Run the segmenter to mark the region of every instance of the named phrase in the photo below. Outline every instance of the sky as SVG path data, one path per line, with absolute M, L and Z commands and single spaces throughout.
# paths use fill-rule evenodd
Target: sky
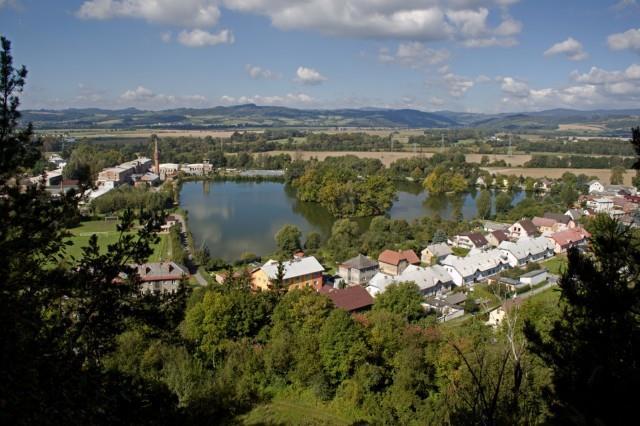
M 11 40 L 15 63 L 26 65 L 29 71 L 22 107 L 60 109 L 75 107 L 162 109 L 254 103 L 312 109 L 379 107 L 490 113 L 540 110 L 553 108 L 600 109 L 637 108 L 640 102 L 640 0 L 0 0 L 0 34 Z

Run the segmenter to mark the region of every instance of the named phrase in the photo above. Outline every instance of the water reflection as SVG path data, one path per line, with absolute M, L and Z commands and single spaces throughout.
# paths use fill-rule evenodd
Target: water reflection
M 293 224 L 299 227 L 305 235 L 312 231 L 320 233 L 323 238 L 328 238 L 335 219 L 325 208 L 316 203 L 302 202 L 296 198 L 294 189 L 277 182 L 212 182 L 205 185 L 199 182 L 188 182 L 183 185 L 180 196 L 181 207 L 189 211 L 190 227 L 197 247 L 207 244 L 212 256 L 232 260 L 238 259 L 243 252 L 250 252 L 262 255 L 273 253 L 276 248 L 274 235 L 284 224 Z M 397 200 L 387 214 L 390 218 L 411 221 L 425 216 L 449 219 L 459 210 L 466 220 L 476 216 L 476 193 L 429 196 L 418 183 L 403 182 L 398 184 Z M 357 218 L 361 230 L 368 228 L 371 218 Z M 524 192 L 512 193 L 514 205 L 525 197 Z

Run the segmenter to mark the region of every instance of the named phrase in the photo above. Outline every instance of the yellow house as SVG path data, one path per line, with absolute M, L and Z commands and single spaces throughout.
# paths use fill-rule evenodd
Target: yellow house
M 310 287 L 316 290 L 321 290 L 323 283 L 323 275 L 324 269 L 315 257 L 309 256 L 310 257 L 298 258 L 283 262 L 284 270 L 284 286 L 289 289 Z M 277 278 L 278 270 L 278 261 L 270 260 L 259 269 L 252 273 L 252 286 L 254 290 L 270 290 L 272 282 Z

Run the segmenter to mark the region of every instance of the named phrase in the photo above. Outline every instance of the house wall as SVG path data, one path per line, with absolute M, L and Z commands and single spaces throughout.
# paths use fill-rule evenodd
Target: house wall
M 310 287 L 316 290 L 320 290 L 323 284 L 323 276 L 321 272 L 313 274 L 308 274 L 288 279 L 284 281 L 284 285 L 289 289 Z M 266 273 L 261 268 L 252 274 L 252 287 L 255 291 L 259 289 L 265 291 L 270 290 L 270 280 Z
M 386 274 L 391 275 L 398 275 L 407 268 L 408 264 L 407 261 L 403 260 L 397 266 L 380 261 L 379 262 L 379 267 L 380 271 Z
M 269 290 L 269 279 L 266 273 L 261 269 L 259 269 L 252 274 L 252 287 L 255 291 L 259 289 L 265 291 Z
M 179 285 L 179 281 L 173 280 L 169 280 L 165 281 L 151 281 L 145 282 L 141 284 L 141 289 L 142 293 L 154 293 L 158 294 L 171 293 L 175 293 L 178 289 Z
M 525 284 L 534 285 L 538 284 L 546 280 L 547 278 L 547 273 L 545 272 L 540 274 L 533 277 L 522 277 L 521 276 L 520 281 Z

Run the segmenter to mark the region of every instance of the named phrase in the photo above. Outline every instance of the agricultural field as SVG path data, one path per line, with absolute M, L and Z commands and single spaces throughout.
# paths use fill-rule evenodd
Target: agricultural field
M 103 250 L 106 250 L 107 246 L 118 241 L 118 232 L 116 229 L 116 221 L 109 221 L 100 220 L 94 221 L 84 222 L 79 226 L 70 230 L 72 235 L 68 240 L 74 243 L 65 250 L 68 256 L 78 259 L 82 256 L 82 248 L 87 246 L 90 238 L 93 234 L 97 234 L 99 247 Z M 150 263 L 170 258 L 171 253 L 170 240 L 166 234 L 159 234 L 160 240 L 158 244 L 154 245 L 154 252 L 149 258 Z
M 327 157 L 333 157 L 350 155 L 354 155 L 363 158 L 368 158 L 379 159 L 387 166 L 399 159 L 406 158 L 410 158 L 414 156 L 419 156 L 430 157 L 434 155 L 434 152 L 415 152 L 411 151 L 403 152 L 371 152 L 349 151 L 271 151 L 270 153 L 274 155 L 281 154 L 288 154 L 295 158 L 299 158 L 305 160 L 312 158 L 323 160 Z M 502 160 L 514 167 L 522 165 L 531 159 L 532 156 L 528 154 L 515 154 L 511 156 L 503 154 L 487 154 L 491 162 L 495 161 Z M 480 162 L 484 154 L 466 154 L 466 160 L 469 162 Z
M 582 174 L 589 176 L 594 176 L 603 182 L 607 184 L 610 182 L 611 170 L 607 169 L 592 169 L 570 168 L 516 168 L 518 167 L 506 168 L 484 167 L 483 169 L 488 171 L 491 173 L 508 175 L 513 174 L 517 176 L 521 175 L 525 177 L 559 179 L 566 171 L 577 175 Z M 632 185 L 631 181 L 635 174 L 632 170 L 628 170 L 624 176 L 624 184 L 630 186 Z

